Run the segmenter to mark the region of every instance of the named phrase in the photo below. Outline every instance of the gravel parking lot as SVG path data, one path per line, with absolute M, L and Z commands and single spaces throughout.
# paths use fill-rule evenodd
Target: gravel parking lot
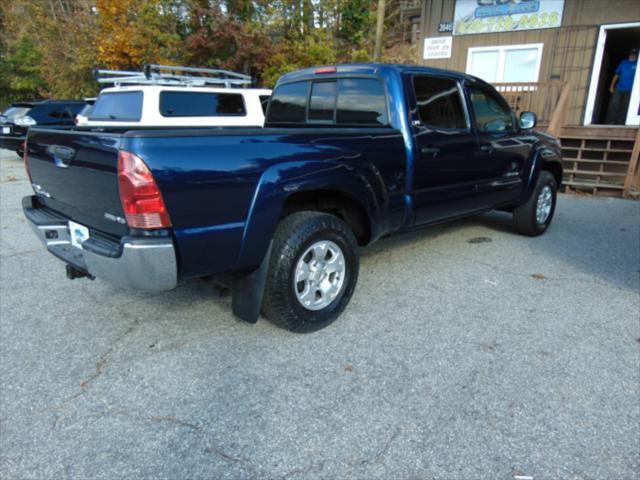
M 230 296 L 216 292 L 210 284 L 193 280 L 165 294 L 149 295 L 119 290 L 98 280 L 67 280 L 61 263 L 42 248 L 22 217 L 20 199 L 31 190 L 19 157 L 2 150 L 0 182 L 0 479 L 128 478 L 409 479 L 640 479 L 640 202 L 561 195 L 555 221 L 546 236 L 533 239 L 511 234 L 509 215 L 498 213 L 384 240 L 362 251 L 361 277 L 354 297 L 342 318 L 326 329 L 311 335 L 296 335 L 276 328 L 262 318 L 255 326 L 239 322 L 230 314 Z

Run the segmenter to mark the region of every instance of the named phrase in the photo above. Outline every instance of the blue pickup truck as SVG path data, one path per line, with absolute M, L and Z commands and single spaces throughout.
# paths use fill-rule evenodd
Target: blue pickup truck
M 534 132 L 536 115 L 526 111 L 517 118 L 497 90 L 478 78 L 455 72 L 408 65 L 364 64 L 305 69 L 284 75 L 277 83 L 268 107 L 265 128 L 33 128 L 29 131 L 25 161 L 35 194 L 23 199 L 23 212 L 47 249 L 67 264 L 67 277 L 98 277 L 121 287 L 155 291 L 173 289 L 182 278 L 207 277 L 232 285 L 234 314 L 253 323 L 261 313 L 275 324 L 296 332 L 310 332 L 326 326 L 339 316 L 354 293 L 359 269 L 358 248 L 384 236 L 496 209 L 513 212 L 515 230 L 530 237 L 544 233 L 552 219 L 562 174 L 560 143 L 550 135 Z

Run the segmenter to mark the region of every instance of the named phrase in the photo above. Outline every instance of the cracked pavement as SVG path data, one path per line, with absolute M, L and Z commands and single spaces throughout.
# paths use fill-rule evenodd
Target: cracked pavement
M 162 478 L 219 479 L 511 479 L 518 477 L 579 480 L 640 478 L 640 202 L 561 195 L 555 221 L 545 236 L 533 239 L 512 234 L 508 215 L 500 213 L 385 239 L 362 251 L 361 275 L 354 298 L 342 317 L 327 329 L 308 335 L 291 335 L 262 319 L 254 326 L 237 321 L 230 313 L 230 297 L 201 281 L 188 282 L 171 292 L 153 295 L 123 291 L 100 281 L 66 280 L 63 264 L 42 248 L 22 217 L 20 199 L 31 191 L 20 159 L 6 151 L 0 153 L 0 479 Z

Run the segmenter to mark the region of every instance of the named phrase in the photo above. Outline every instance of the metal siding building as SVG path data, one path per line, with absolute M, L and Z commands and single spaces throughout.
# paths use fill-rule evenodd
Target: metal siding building
M 419 49 L 420 63 L 430 66 L 461 71 L 467 71 L 469 48 L 533 44 L 542 44 L 542 54 L 537 81 L 559 80 L 571 82 L 571 94 L 565 120 L 568 125 L 583 125 L 594 64 L 599 33 L 601 25 L 640 22 L 640 0 L 565 0 L 560 27 L 492 33 L 453 35 L 451 58 L 422 60 L 422 49 Z M 440 23 L 453 22 L 457 0 L 423 0 L 421 12 L 421 36 L 425 39 L 430 37 L 449 36 L 453 33 L 438 33 Z

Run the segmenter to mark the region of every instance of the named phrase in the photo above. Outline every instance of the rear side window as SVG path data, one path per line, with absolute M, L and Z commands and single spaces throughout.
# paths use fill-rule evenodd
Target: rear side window
M 338 82 L 338 91 L 336 120 L 337 124 L 367 125 L 375 126 L 382 126 L 388 124 L 386 98 L 383 86 L 378 80 L 370 79 L 340 79 Z
M 232 116 L 242 116 L 246 115 L 246 111 L 242 94 L 222 93 L 194 92 L 164 91 L 160 93 L 160 112 L 162 116 L 169 117 Z
M 294 123 L 304 123 L 308 89 L 308 82 L 304 81 L 282 85 L 276 89 L 270 104 L 269 111 L 269 122 L 274 123 L 283 123 L 287 124 Z
M 116 92 L 100 94 L 91 113 L 90 120 L 116 121 L 139 121 L 141 117 L 143 98 L 143 91 L 132 91 L 130 92 Z
M 422 122 L 427 125 L 435 127 L 450 129 L 467 129 L 467 124 L 459 90 L 455 81 L 450 79 L 426 76 L 414 76 L 413 81 L 419 115 Z

